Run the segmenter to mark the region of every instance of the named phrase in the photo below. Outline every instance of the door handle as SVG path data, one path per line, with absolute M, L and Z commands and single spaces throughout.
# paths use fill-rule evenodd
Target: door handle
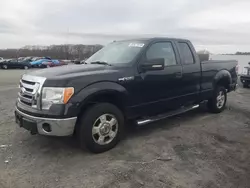
M 182 72 L 178 72 L 176 73 L 175 74 L 176 79 L 177 78 L 181 78 L 182 76 Z

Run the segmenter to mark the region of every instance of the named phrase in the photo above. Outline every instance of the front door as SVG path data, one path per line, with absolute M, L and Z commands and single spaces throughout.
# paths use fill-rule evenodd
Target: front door
M 136 98 L 138 103 L 138 112 L 142 112 L 148 115 L 152 115 L 156 114 L 179 107 L 181 105 L 178 100 L 178 98 L 181 94 L 182 80 L 182 67 L 179 61 L 177 54 L 175 53 L 175 49 L 171 41 L 166 41 L 164 42 L 157 42 L 150 45 L 146 51 L 143 58 L 142 57 L 141 63 L 147 62 L 153 59 L 164 58 L 165 62 L 165 66 L 164 70 L 154 71 L 150 71 L 144 72 L 139 75 L 140 84 L 138 84 L 137 93 L 138 94 Z

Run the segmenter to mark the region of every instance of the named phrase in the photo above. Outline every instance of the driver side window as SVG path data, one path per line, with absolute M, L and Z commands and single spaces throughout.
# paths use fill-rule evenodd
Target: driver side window
M 163 58 L 165 63 L 164 62 L 165 66 L 172 66 L 177 64 L 176 60 L 175 55 L 172 44 L 169 42 L 159 42 L 151 45 L 149 49 L 147 50 L 146 55 L 147 60 L 150 60 L 159 58 Z

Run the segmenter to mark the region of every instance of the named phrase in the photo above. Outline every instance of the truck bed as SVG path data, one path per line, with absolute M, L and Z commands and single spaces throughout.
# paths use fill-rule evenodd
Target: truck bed
M 211 73 L 213 72 L 214 74 L 218 72 L 219 71 L 223 70 L 227 70 L 231 73 L 233 77 L 237 75 L 233 75 L 235 74 L 235 70 L 237 66 L 238 62 L 235 60 L 208 60 L 210 61 L 205 61 L 201 62 L 202 73 L 203 72 L 209 71 Z M 213 65 L 216 64 L 216 66 Z
M 207 61 L 202 61 L 201 64 L 214 63 L 235 63 L 235 65 L 237 65 L 237 61 L 235 60 L 209 60 Z
M 226 73 L 227 71 L 232 75 L 230 75 L 232 79 L 232 84 L 236 84 L 237 82 L 237 77 L 236 70 L 237 64 L 238 64 L 236 60 L 228 60 L 224 61 L 218 60 L 208 60 L 210 61 L 205 61 L 201 62 L 202 75 L 201 82 L 201 91 L 212 90 L 213 88 L 213 81 L 215 77 L 216 79 L 216 74 L 219 72 L 225 71 Z M 215 65 L 216 63 L 216 67 Z

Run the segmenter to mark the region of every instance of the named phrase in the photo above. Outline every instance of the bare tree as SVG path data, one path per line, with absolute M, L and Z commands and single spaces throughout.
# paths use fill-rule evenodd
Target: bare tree
M 26 47 L 18 49 L 4 49 L 0 50 L 0 57 L 7 58 L 26 57 L 30 56 L 37 57 L 46 57 L 44 56 L 50 57 L 56 59 L 84 59 L 89 57 L 94 53 L 101 49 L 104 46 L 100 45 L 81 45 L 83 44 L 72 45 L 68 44 L 70 45 L 52 45 L 47 47 L 39 48 L 39 46 L 32 48 L 34 47 Z

